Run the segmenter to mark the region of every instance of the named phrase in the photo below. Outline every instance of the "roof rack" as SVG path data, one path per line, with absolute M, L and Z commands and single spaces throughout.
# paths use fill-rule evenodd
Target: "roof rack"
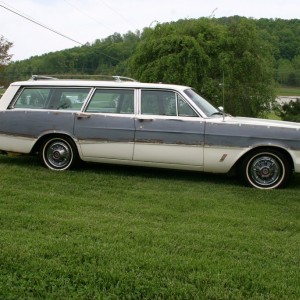
M 112 76 L 115 80 L 119 82 L 124 81 L 131 81 L 135 82 L 138 81 L 134 79 L 129 77 L 119 76 Z
M 50 76 L 40 75 L 32 75 L 31 80 L 35 80 L 33 81 L 40 80 L 55 80 L 58 79 Z
M 76 79 L 95 80 L 105 80 L 112 81 L 112 79 L 117 82 L 128 81 L 136 82 L 138 81 L 134 79 L 129 77 L 114 75 L 116 76 L 106 75 L 83 75 L 73 74 L 75 75 L 69 74 L 65 74 L 67 75 L 62 74 L 59 74 L 55 75 L 32 75 L 31 79 L 29 80 L 53 80 L 66 79 L 71 80 Z

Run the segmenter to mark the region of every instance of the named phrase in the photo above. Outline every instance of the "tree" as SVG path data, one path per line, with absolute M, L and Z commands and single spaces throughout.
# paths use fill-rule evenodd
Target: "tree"
M 8 52 L 12 46 L 14 44 L 8 41 L 2 36 L 0 38 L 0 66 L 5 65 L 7 65 L 11 59 L 12 58 L 12 54 L 8 54 Z
M 0 85 L 5 84 L 6 84 L 5 80 L 4 79 L 1 75 L 2 75 L 4 69 L 11 59 L 12 57 L 12 55 L 8 53 L 13 44 L 5 39 L 3 36 L 0 36 Z
M 275 107 L 275 111 L 276 113 L 282 120 L 296 122 L 300 122 L 300 98 L 298 98 L 294 101 L 291 101 L 282 105 L 278 105 Z
M 300 55 L 298 55 L 293 58 L 292 63 L 294 68 L 295 80 L 295 84 L 298 86 L 300 86 Z
M 241 19 L 235 19 L 228 25 L 226 34 L 227 36 L 222 46 L 223 51 L 220 53 L 219 64 L 224 71 L 225 75 L 225 92 L 227 109 L 232 113 L 236 115 L 257 117 L 266 113 L 270 109 L 270 105 L 274 102 L 275 98 L 273 86 L 273 67 L 272 50 L 268 42 L 264 41 L 253 20 L 243 18 Z
M 155 34 L 149 41 L 148 39 L 138 47 L 137 51 L 132 60 L 130 66 L 131 71 L 140 81 L 161 82 L 167 82 L 181 84 L 192 85 L 196 87 L 200 85 L 204 77 L 207 67 L 209 59 L 202 48 L 193 37 L 174 34 L 168 35 L 163 34 L 158 40 Z
M 270 105 L 275 99 L 273 91 L 273 67 L 272 50 L 268 42 L 263 39 L 256 27 L 254 20 L 237 17 L 219 23 L 214 19 L 203 18 L 196 20 L 182 20 L 175 23 L 159 24 L 153 30 L 148 29 L 131 60 L 130 69 L 133 77 L 143 81 L 173 83 L 193 86 L 206 98 L 219 107 L 222 103 L 222 95 L 223 73 L 225 77 L 225 85 L 226 109 L 230 114 L 245 116 L 257 116 L 262 115 L 270 109 Z
M 281 59 L 278 61 L 277 74 L 277 80 L 279 84 L 288 85 L 292 85 L 291 81 L 292 77 L 291 75 L 294 73 L 294 69 L 292 64 L 290 60 L 286 59 Z

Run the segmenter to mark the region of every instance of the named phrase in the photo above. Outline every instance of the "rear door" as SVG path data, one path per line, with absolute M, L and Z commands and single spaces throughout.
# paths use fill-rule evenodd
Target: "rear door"
M 84 113 L 77 113 L 75 119 L 74 134 L 77 138 L 80 146 L 82 156 L 86 160 L 90 160 L 94 161 L 106 159 L 127 160 L 132 160 L 134 144 L 134 89 L 116 89 L 105 88 L 96 90 L 86 108 Z
M 139 113 L 135 119 L 136 134 L 135 139 L 134 160 L 144 162 L 182 166 L 194 166 L 200 169 L 203 167 L 203 150 L 205 123 L 203 119 L 197 115 L 180 94 L 174 91 L 154 90 L 145 90 L 139 92 L 140 106 Z

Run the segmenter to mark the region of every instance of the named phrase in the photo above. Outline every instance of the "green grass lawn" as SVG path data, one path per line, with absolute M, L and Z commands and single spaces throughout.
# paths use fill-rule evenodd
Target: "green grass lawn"
M 103 165 L 86 165 L 73 171 L 55 172 L 42 168 L 36 158 L 0 156 L 1 176 L 0 189 L 0 299 L 300 299 L 300 219 L 300 175 L 295 176 L 287 189 L 282 190 L 262 191 L 244 187 L 237 181 L 220 175 Z
M 281 86 L 276 89 L 276 94 L 280 96 L 299 96 L 300 98 L 300 87 L 293 87 Z

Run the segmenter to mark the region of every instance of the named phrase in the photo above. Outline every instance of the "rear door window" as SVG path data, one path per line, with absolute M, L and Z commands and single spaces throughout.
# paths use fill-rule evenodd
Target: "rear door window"
M 94 94 L 85 112 L 96 113 L 104 113 L 125 114 L 134 114 L 134 90 L 114 89 L 98 89 Z

